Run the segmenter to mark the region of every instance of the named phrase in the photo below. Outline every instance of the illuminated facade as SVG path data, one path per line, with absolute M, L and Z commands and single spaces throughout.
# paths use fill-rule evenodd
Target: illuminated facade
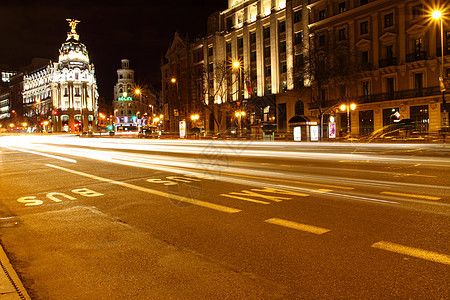
M 47 123 L 46 130 L 73 132 L 95 130 L 97 121 L 97 104 L 98 94 L 94 66 L 90 63 L 88 53 L 84 44 L 79 41 L 79 36 L 76 32 L 75 27 L 79 21 L 73 20 L 68 20 L 71 28 L 66 40 L 60 47 L 58 62 L 51 62 L 46 66 L 28 73 L 24 75 L 23 90 L 23 102 L 26 115 L 31 118 L 35 117 L 38 124 Z
M 367 135 L 390 124 L 397 119 L 410 119 L 420 125 L 418 130 L 437 132 L 448 124 L 448 118 L 443 111 L 442 96 L 439 85 L 441 59 L 440 24 L 430 18 L 432 8 L 425 1 L 413 0 L 394 1 L 384 0 L 361 0 L 355 1 L 319 0 L 310 2 L 310 35 L 322 41 L 329 47 L 340 45 L 348 47 L 356 65 L 359 69 L 353 74 L 351 82 L 339 82 L 339 79 L 324 88 L 324 97 L 332 103 L 347 102 L 357 103 L 356 109 L 351 112 L 351 131 L 353 135 Z M 444 23 L 444 78 L 448 78 L 450 67 L 450 28 Z M 342 113 L 338 120 L 340 127 L 346 127 L 346 114 Z
M 319 43 L 324 45 L 330 55 L 338 46 L 346 46 L 355 71 L 351 75 L 352 81 L 345 84 L 337 77 L 330 78 L 318 93 L 326 114 L 333 113 L 332 107 L 340 103 L 356 102 L 356 109 L 349 114 L 352 135 L 367 135 L 393 122 L 393 115 L 418 123 L 421 131 L 438 131 L 448 125 L 448 116 L 445 112 L 439 84 L 441 61 L 441 50 L 444 50 L 444 80 L 448 80 L 450 73 L 450 31 L 447 20 L 443 22 L 444 42 L 441 46 L 439 22 L 430 18 L 431 8 L 426 1 L 414 0 L 391 1 L 381 0 L 228 0 L 228 9 L 211 15 L 208 20 L 208 35 L 191 43 L 175 39 L 165 56 L 166 60 L 162 65 L 163 97 L 167 115 L 174 119 L 175 102 L 189 108 L 189 104 L 183 104 L 183 98 L 195 100 L 201 97 L 208 107 L 205 112 L 206 129 L 212 131 L 223 130 L 235 125 L 234 112 L 229 109 L 214 111 L 216 119 L 226 119 L 218 126 L 213 124 L 211 103 L 224 107 L 233 103 L 235 109 L 251 107 L 254 111 L 246 117 L 247 124 L 276 124 L 279 133 L 292 132 L 288 122 L 295 116 L 321 116 L 313 100 L 316 95 L 312 92 L 319 89 L 313 75 L 307 78 L 299 72 L 299 66 L 307 64 L 307 58 Z M 337 119 L 337 129 L 347 130 L 347 115 L 340 113 Z M 180 76 L 181 89 L 170 84 L 170 76 Z M 200 88 L 195 78 L 202 73 L 203 81 Z M 234 61 L 240 61 L 239 69 L 231 69 Z M 328 116 L 324 117 L 324 124 L 328 123 Z M 228 68 L 224 77 L 224 65 Z
M 134 75 L 134 70 L 130 68 L 130 61 L 127 59 L 121 59 L 121 69 L 117 70 L 118 81 L 114 87 L 114 99 L 113 104 L 115 131 L 136 131 L 143 127 L 147 126 L 149 119 L 152 119 L 152 114 L 156 112 L 156 95 L 151 89 L 140 87 L 136 85 Z

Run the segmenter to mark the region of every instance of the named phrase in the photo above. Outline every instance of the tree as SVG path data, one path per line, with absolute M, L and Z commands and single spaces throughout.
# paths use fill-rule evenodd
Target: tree
M 241 89 L 244 89 L 244 83 L 248 72 L 241 70 L 241 76 L 237 76 L 236 70 L 232 68 L 231 63 L 227 61 L 220 61 L 218 62 L 214 62 L 214 70 L 207 70 L 202 66 L 192 70 L 193 97 L 199 105 L 208 110 L 212 116 L 215 125 L 220 129 L 223 119 L 223 113 L 229 113 L 237 109 L 237 103 L 231 100 L 234 95 L 240 91 L 238 90 L 233 92 L 233 87 L 242 75 L 241 82 Z
M 310 40 L 308 45 L 300 59 L 296 59 L 294 66 L 294 79 L 297 84 L 305 82 L 310 91 L 311 106 L 318 110 L 318 116 L 321 120 L 323 115 L 333 107 L 337 101 L 349 99 L 349 84 L 357 74 L 357 70 L 354 56 L 349 46 L 345 41 L 333 43 L 327 40 L 325 35 L 315 35 Z M 328 98 L 326 88 L 335 87 L 339 90 L 340 97 L 331 100 Z M 320 133 L 323 137 L 323 128 Z

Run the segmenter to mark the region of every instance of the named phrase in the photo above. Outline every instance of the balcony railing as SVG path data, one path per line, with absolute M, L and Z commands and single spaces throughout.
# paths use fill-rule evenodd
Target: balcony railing
M 357 97 L 354 100 L 358 103 L 363 103 L 380 102 L 393 100 L 397 100 L 413 98 L 429 96 L 435 96 L 441 94 L 439 86 L 435 86 L 437 87 L 432 87 L 417 89 L 406 90 L 389 93 L 382 93 L 363 96 Z
M 379 60 L 379 67 L 381 68 L 390 66 L 394 66 L 397 65 L 397 58 L 395 57 L 390 57 L 392 58 L 388 58 Z
M 419 52 L 412 53 L 407 55 L 406 60 L 408 63 L 411 62 L 423 60 L 425 60 L 427 56 L 427 52 L 423 51 L 417 51 Z

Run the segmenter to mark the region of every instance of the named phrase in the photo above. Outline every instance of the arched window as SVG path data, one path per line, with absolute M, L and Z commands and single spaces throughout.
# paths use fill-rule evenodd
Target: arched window
M 304 115 L 304 103 L 300 100 L 295 103 L 295 115 Z

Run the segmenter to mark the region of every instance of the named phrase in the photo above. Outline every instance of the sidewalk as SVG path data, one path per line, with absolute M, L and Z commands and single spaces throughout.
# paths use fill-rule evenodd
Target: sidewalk
M 10 263 L 8 258 L 2 247 L 0 245 L 0 268 L 1 266 L 0 275 L 0 300 L 14 300 L 18 299 L 25 300 L 31 299 L 25 289 L 15 271 Z

